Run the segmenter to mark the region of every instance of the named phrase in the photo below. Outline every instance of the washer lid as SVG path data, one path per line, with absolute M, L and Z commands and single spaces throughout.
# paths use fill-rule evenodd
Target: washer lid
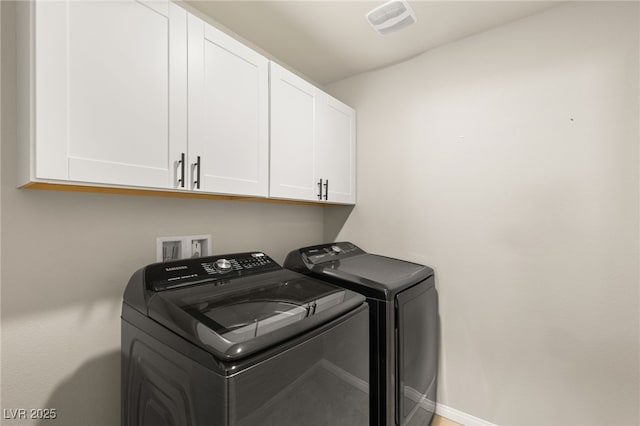
M 339 288 L 314 280 L 299 278 L 290 281 L 273 283 L 263 287 L 251 288 L 223 297 L 214 297 L 181 307 L 183 310 L 198 320 L 204 325 L 228 341 L 238 343 L 250 340 L 322 312 L 341 303 L 345 300 L 346 292 Z
M 149 316 L 175 332 L 207 350 L 219 359 L 228 360 L 238 359 L 275 345 L 319 326 L 361 305 L 366 299 L 357 293 L 287 270 L 279 270 L 248 277 L 234 279 L 222 286 L 210 284 L 179 288 L 155 293 L 149 303 Z

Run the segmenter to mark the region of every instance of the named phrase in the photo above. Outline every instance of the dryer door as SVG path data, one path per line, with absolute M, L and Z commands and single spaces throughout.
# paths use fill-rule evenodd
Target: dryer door
M 395 301 L 396 309 L 396 371 L 397 375 L 396 414 L 396 425 L 407 426 L 428 425 L 435 411 L 435 405 L 438 359 L 439 324 L 438 313 L 438 300 L 433 278 L 430 278 L 398 294 Z

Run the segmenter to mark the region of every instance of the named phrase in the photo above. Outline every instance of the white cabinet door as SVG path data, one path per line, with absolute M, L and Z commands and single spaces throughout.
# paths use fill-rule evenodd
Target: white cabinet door
M 34 91 L 35 143 L 35 179 L 52 179 L 79 182 L 167 188 L 175 186 L 176 159 L 186 146 L 186 11 L 167 1 L 124 1 L 74 1 L 38 2 L 33 5 L 31 23 L 34 40 Z
M 315 177 L 315 133 L 316 87 L 278 65 L 272 62 L 270 70 L 271 137 L 270 142 L 270 197 L 304 200 L 318 200 L 319 189 Z
M 355 131 L 356 119 L 355 110 L 325 93 L 321 93 L 318 97 L 316 120 L 316 167 L 317 171 L 316 176 L 322 180 L 323 188 L 323 200 L 337 203 L 354 204 L 356 200 L 356 189 L 355 185 L 356 173 L 356 135 Z
M 274 63 L 271 63 L 271 116 L 270 197 L 349 204 L 355 204 L 355 111 L 297 76 Z
M 268 60 L 264 57 L 194 16 L 188 15 L 188 51 L 189 155 L 190 169 L 192 176 L 190 188 L 209 192 L 257 196 L 268 196 Z

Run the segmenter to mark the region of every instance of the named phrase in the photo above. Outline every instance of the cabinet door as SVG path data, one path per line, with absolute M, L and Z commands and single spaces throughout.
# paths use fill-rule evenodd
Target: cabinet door
M 276 64 L 272 62 L 270 78 L 271 102 L 270 116 L 271 121 L 270 158 L 270 197 L 304 200 L 318 200 L 318 187 L 315 178 L 315 132 L 316 88 L 309 83 Z
M 267 196 L 268 190 L 268 60 L 262 56 L 194 16 L 188 16 L 189 131 L 189 156 L 193 178 L 191 184 L 192 188 L 210 192 L 258 196 Z
M 356 190 L 355 186 L 356 172 L 355 144 L 356 138 L 355 130 L 356 118 L 355 111 L 351 108 L 323 92 L 319 97 L 316 126 L 317 132 L 316 161 L 317 177 L 322 178 L 324 183 L 323 194 L 328 194 L 327 201 L 339 203 L 354 204 L 356 200 Z
M 32 29 L 35 33 L 35 99 L 35 177 L 39 179 L 60 179 L 80 182 L 168 188 L 174 186 L 176 152 L 184 151 L 186 144 L 186 11 L 167 1 L 123 1 L 61 2 L 37 2 L 32 17 Z

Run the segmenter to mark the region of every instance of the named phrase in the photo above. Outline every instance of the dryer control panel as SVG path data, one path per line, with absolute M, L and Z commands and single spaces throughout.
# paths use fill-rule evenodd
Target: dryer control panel
M 300 250 L 304 261 L 310 264 L 318 264 L 337 260 L 355 255 L 364 253 L 360 248 L 349 242 L 337 242 L 328 244 L 309 247 Z
M 160 291 L 222 279 L 226 280 L 281 269 L 281 268 L 273 259 L 261 252 L 250 252 L 246 253 L 240 253 L 189 259 L 152 264 L 145 268 L 145 281 L 147 290 Z

